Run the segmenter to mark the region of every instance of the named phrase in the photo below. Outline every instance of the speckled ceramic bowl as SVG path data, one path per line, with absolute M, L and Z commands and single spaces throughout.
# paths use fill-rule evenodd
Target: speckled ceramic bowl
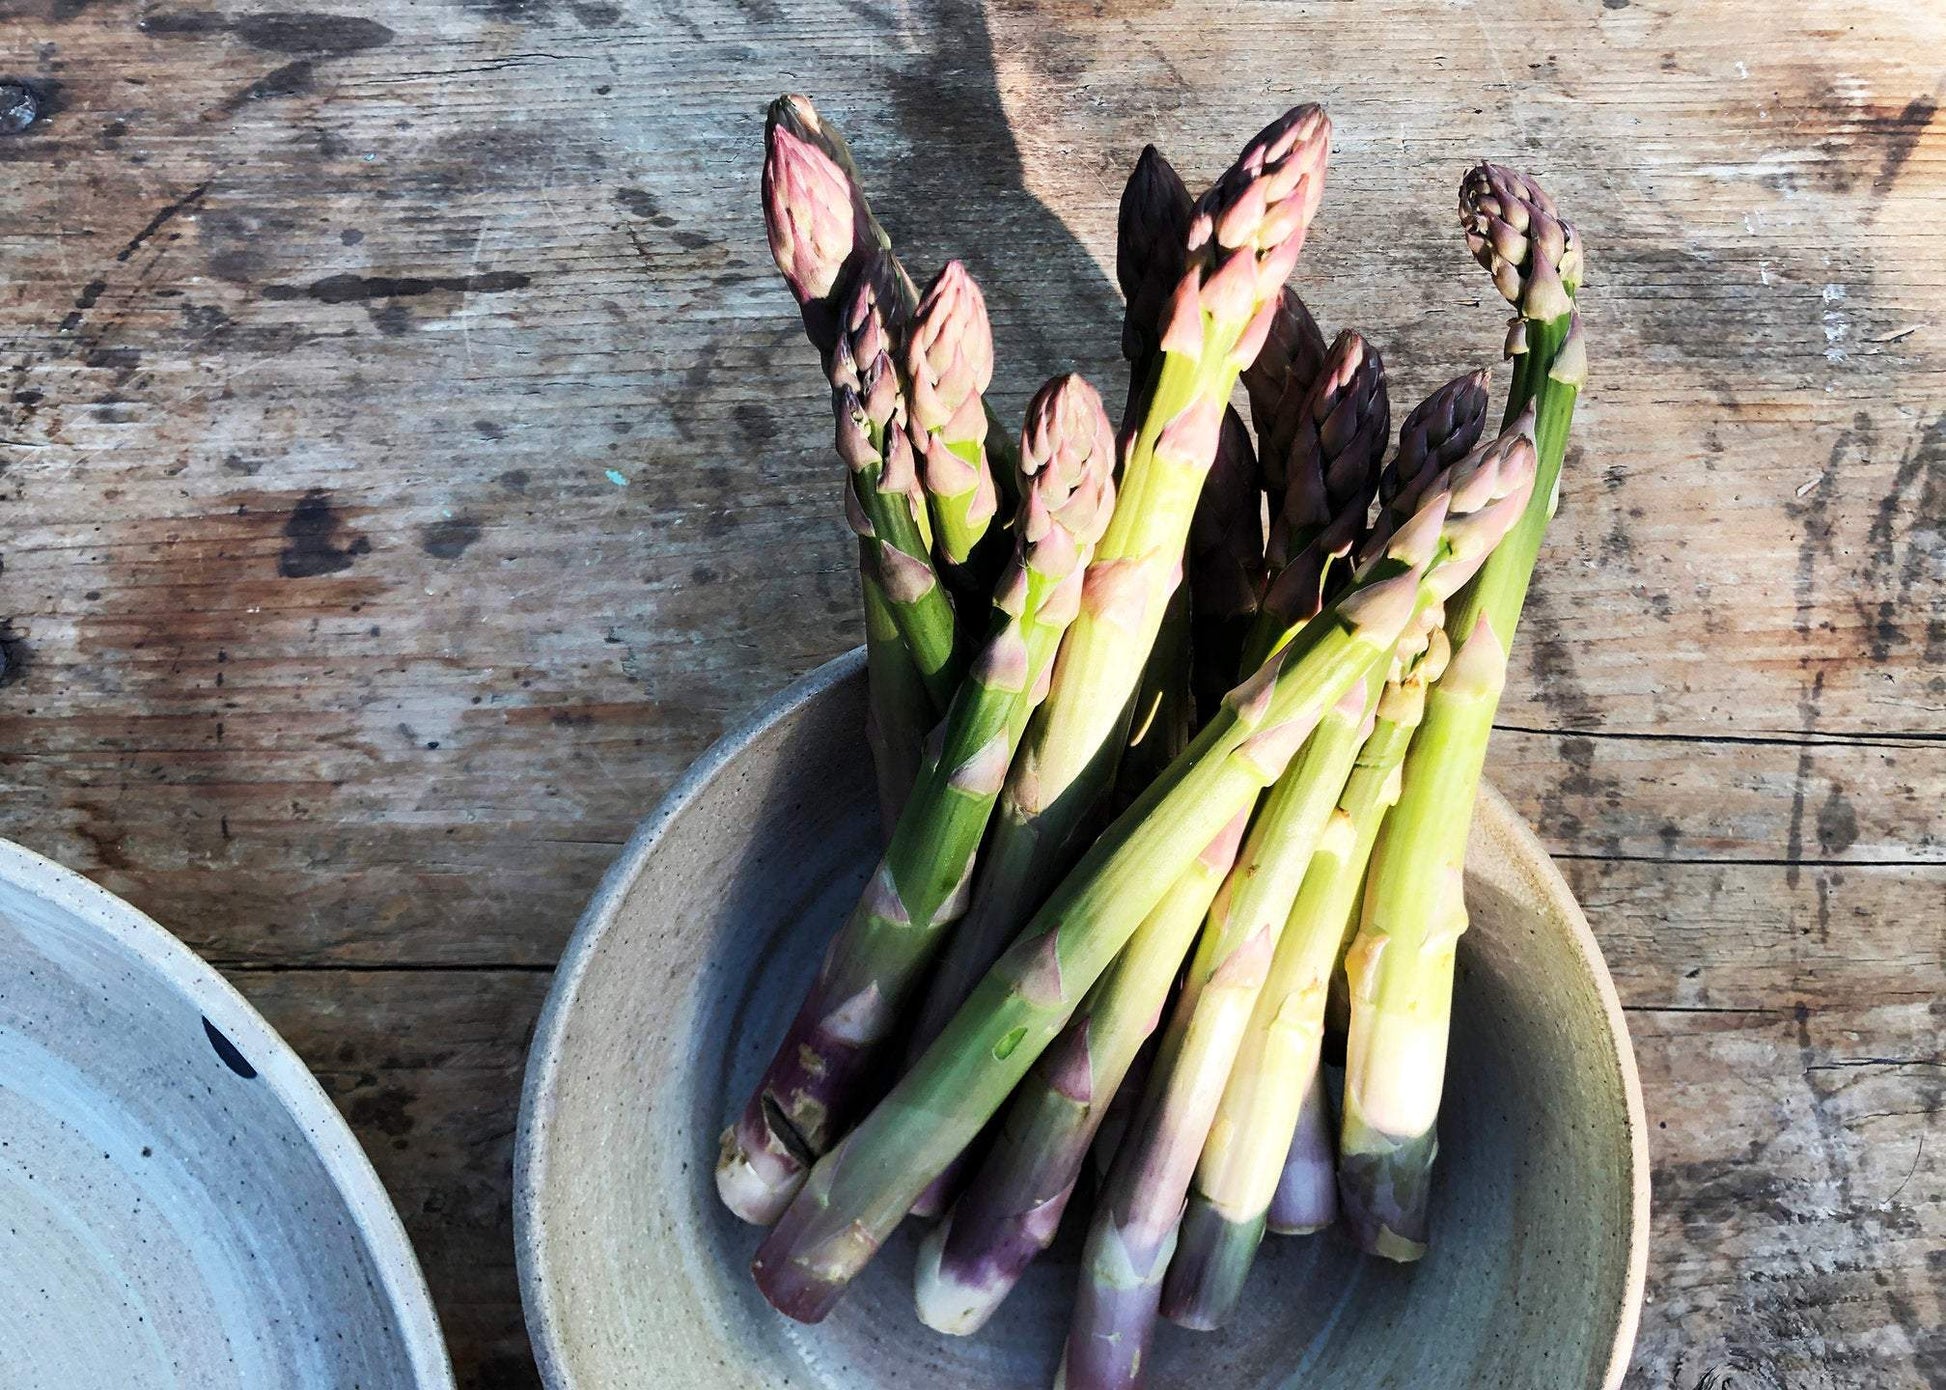
M 801 1328 L 768 1309 L 746 1273 L 758 1236 L 719 1207 L 711 1178 L 718 1134 L 762 1066 L 837 919 L 849 908 L 876 853 L 877 826 L 863 741 L 863 662 L 853 653 L 806 677 L 705 756 L 641 828 L 597 894 L 565 957 L 532 1048 L 516 1161 L 516 1221 L 527 1319 L 546 1383 L 555 1390 L 943 1387 L 1045 1390 L 1058 1356 L 1074 1274 L 1072 1248 L 1058 1243 L 979 1337 L 957 1340 L 928 1331 L 911 1314 L 912 1224 L 878 1259 L 825 1324 Z M 1620 1385 L 1642 1300 L 1649 1201 L 1641 1099 L 1622 1015 L 1593 937 L 1546 854 L 1494 793 L 1482 799 L 1468 866 L 1473 928 L 1464 939 L 1430 1256 L 1410 1268 L 1362 1258 L 1335 1234 L 1266 1242 L 1247 1309 L 1221 1334 L 1160 1329 L 1151 1385 L 1209 1390 L 1589 1390 Z
M 150 919 L 87 880 L 15 845 L 0 841 L 0 1290 L 0 1382 L 15 1390 L 440 1390 L 453 1382 L 427 1291 L 396 1214 L 353 1136 L 302 1062 L 223 979 Z

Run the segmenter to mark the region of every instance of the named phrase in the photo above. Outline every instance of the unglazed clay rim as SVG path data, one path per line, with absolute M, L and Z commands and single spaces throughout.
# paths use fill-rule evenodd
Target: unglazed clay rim
M 866 658 L 862 646 L 833 659 L 793 682 L 737 727 L 721 736 L 684 774 L 637 829 L 608 870 L 568 942 L 540 1016 L 529 1053 L 516 1136 L 513 1197 L 517 1268 L 527 1328 L 542 1380 L 552 1390 L 579 1390 L 570 1381 L 562 1333 L 554 1319 L 543 1250 L 546 1220 L 540 1204 L 547 1180 L 544 1136 L 552 1121 L 568 1016 L 599 945 L 616 920 L 627 895 L 670 825 L 716 778 L 773 725 L 861 671 Z M 1533 833 L 1490 786 L 1480 799 L 1494 833 L 1509 841 L 1522 868 L 1568 931 L 1595 981 L 1618 1061 L 1630 1144 L 1631 1229 L 1628 1234 L 1629 1266 L 1602 1390 L 1620 1390 L 1636 1337 L 1646 1284 L 1650 1198 L 1646 1119 L 1639 1076 L 1622 1008 L 1598 944 L 1570 889 Z
M 382 1300 L 391 1312 L 408 1355 L 413 1383 L 425 1390 L 452 1390 L 454 1382 L 449 1358 L 424 1277 L 397 1212 L 366 1155 L 333 1102 L 299 1056 L 226 979 L 153 919 L 87 878 L 13 842 L 0 839 L 0 879 L 61 906 L 133 956 L 237 1046 L 288 1113 L 297 1121 L 349 1214 L 353 1229 L 373 1260 Z

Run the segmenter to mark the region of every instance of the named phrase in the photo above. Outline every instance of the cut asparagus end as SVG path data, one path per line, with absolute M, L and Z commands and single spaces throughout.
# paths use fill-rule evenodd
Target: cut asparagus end
M 1372 1254 L 1399 1262 L 1412 1262 L 1422 1258 L 1428 1249 L 1430 1178 L 1438 1147 L 1435 1131 L 1405 1136 L 1388 1135 L 1352 1120 L 1352 1107 L 1348 1105 L 1343 1148 L 1339 1158 L 1338 1183 L 1343 1221 L 1359 1247 Z
M 1268 1230 L 1281 1235 L 1311 1234 L 1330 1226 L 1338 1215 L 1336 1160 L 1322 1067 L 1318 1069 L 1307 1091 L 1295 1125 L 1290 1146 L 1267 1217 Z
M 1177 1252 L 1166 1277 L 1160 1311 L 1172 1323 L 1191 1330 L 1215 1331 L 1226 1323 L 1238 1305 L 1266 1227 L 1265 1213 L 1241 1221 L 1227 1216 L 1200 1194 L 1191 1192 L 1179 1230 Z
M 774 1149 L 769 1141 L 750 1146 L 739 1141 L 738 1126 L 731 1126 L 723 1132 L 721 1153 L 715 1176 L 718 1193 L 724 1205 L 741 1220 L 756 1225 L 770 1227 L 781 1217 L 803 1183 L 806 1167 L 791 1154 Z
M 1068 1390 L 1137 1390 L 1143 1383 L 1163 1278 L 1176 1245 L 1173 1229 L 1155 1250 L 1136 1252 L 1124 1244 L 1120 1229 L 1098 1222 L 1084 1256 L 1084 1271 L 1077 1294 L 1074 1319 L 1057 1384 Z
M 920 1322 L 937 1331 L 954 1336 L 972 1335 L 984 1326 L 1005 1296 L 994 1298 L 992 1284 L 959 1279 L 956 1271 L 941 1260 L 951 1233 L 952 1218 L 949 1213 L 923 1240 L 918 1253 L 915 1275 L 915 1306 Z

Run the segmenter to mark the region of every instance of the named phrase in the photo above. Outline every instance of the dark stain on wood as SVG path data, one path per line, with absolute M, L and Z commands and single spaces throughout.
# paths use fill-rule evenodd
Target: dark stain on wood
M 300 59 L 273 70 L 240 91 L 224 103 L 220 110 L 231 115 L 251 103 L 306 94 L 313 90 L 316 62 L 312 59 Z
M 165 205 L 154 214 L 143 228 L 133 236 L 115 257 L 117 262 L 126 263 L 159 232 L 177 217 L 198 205 L 208 193 L 212 183 L 207 181 L 193 188 L 181 197 Z
M 158 37 L 203 37 L 228 34 L 259 50 L 290 55 L 330 56 L 347 54 L 384 46 L 396 37 L 393 30 L 372 20 L 359 17 L 310 12 L 273 12 L 233 16 L 211 11 L 180 11 L 143 16 L 138 26 L 142 33 Z
M 482 536 L 484 530 L 478 520 L 463 515 L 438 521 L 420 529 L 420 547 L 427 555 L 440 560 L 457 559 Z
M 288 543 L 278 557 L 278 573 L 285 578 L 311 578 L 340 572 L 351 568 L 357 558 L 370 552 L 370 542 L 362 535 L 340 542 L 342 523 L 326 489 L 312 489 L 295 505 L 283 529 Z
M 374 276 L 343 273 L 324 277 L 306 286 L 270 285 L 263 288 L 262 297 L 269 300 L 289 300 L 307 298 L 326 304 L 358 303 L 376 299 L 402 299 L 440 292 L 497 293 L 527 288 L 532 279 L 526 274 L 504 270 L 447 276 Z

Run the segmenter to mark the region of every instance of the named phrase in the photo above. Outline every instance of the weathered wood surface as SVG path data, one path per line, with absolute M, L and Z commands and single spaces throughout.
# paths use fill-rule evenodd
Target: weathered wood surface
M 810 89 L 844 122 L 916 267 L 962 253 L 990 288 L 1007 406 L 1057 367 L 1112 373 L 1117 307 L 1105 266 L 1121 173 L 1147 137 L 1201 177 L 1287 101 L 1327 99 L 1340 130 L 1331 192 L 1300 279 L 1327 325 L 1357 324 L 1387 352 L 1402 398 L 1496 352 L 1501 313 L 1451 227 L 1451 188 L 1469 159 L 1491 153 L 1541 173 L 1587 233 L 1593 383 L 1496 744 L 1496 777 L 1566 861 L 1630 1006 L 1654 1130 L 1657 1241 L 1635 1383 L 1680 1389 L 1946 1386 L 1946 1004 L 1946 365 L 1945 11 L 1917 4 L 1385 3 L 772 3 L 768 0 L 348 0 L 334 14 L 88 0 L 8 0 L 0 54 L 43 98 L 39 122 L 0 141 L 0 405 L 0 609 L 12 671 L 0 716 L 9 787 L 0 830 L 126 893 L 227 969 L 323 1073 L 402 1204 L 472 1390 L 530 1384 L 511 1269 L 506 1175 L 521 1053 L 550 965 L 614 845 L 724 723 L 859 635 L 820 389 L 764 250 L 753 194 L 761 103 L 780 88 Z

